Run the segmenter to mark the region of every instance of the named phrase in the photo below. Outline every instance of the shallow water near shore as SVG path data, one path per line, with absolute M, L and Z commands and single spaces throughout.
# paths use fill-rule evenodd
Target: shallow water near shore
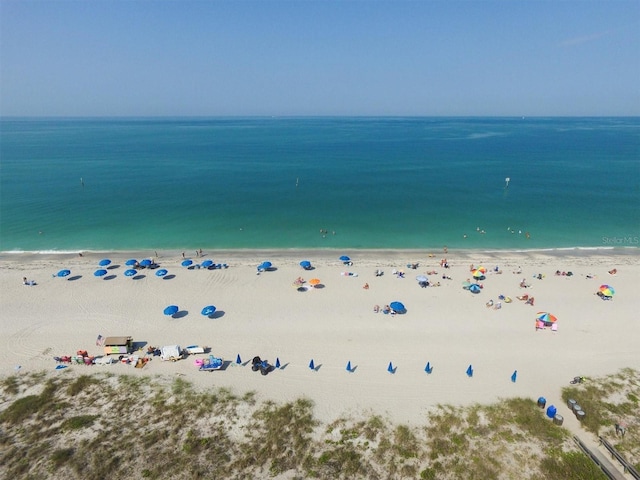
M 640 243 L 640 118 L 518 119 L 514 118 L 225 118 L 219 119 L 100 119 L 8 120 L 1 121 L 0 250 L 5 251 L 260 249 L 420 249 L 520 250 L 578 247 L 637 247 Z

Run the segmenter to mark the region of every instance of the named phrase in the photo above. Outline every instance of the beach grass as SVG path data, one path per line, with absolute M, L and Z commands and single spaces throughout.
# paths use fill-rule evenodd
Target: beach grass
M 182 378 L 136 377 L 97 372 L 91 374 L 50 376 L 39 373 L 4 378 L 0 384 L 2 443 L 0 466 L 7 476 L 18 478 L 98 478 L 108 476 L 136 478 L 218 478 L 249 479 L 285 476 L 289 478 L 386 479 L 509 478 L 567 480 L 602 479 L 604 474 L 575 445 L 568 431 L 550 421 L 531 398 L 510 398 L 493 405 L 437 406 L 421 426 L 395 424 L 381 415 L 339 418 L 325 425 L 314 417 L 314 403 L 307 397 L 284 403 L 257 400 L 253 391 L 240 396 L 225 388 L 199 389 Z M 565 389 L 562 397 L 575 398 L 591 413 L 583 426 L 595 434 L 604 434 L 636 467 L 640 458 L 640 440 L 633 419 L 640 418 L 640 372 L 628 369 L 609 376 L 591 379 L 585 384 Z M 621 415 L 628 419 L 628 434 L 623 438 L 614 436 L 612 422 Z

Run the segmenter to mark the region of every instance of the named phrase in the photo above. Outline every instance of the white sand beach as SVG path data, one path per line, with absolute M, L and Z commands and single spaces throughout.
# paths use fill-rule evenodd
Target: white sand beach
M 141 270 L 138 280 L 124 276 L 126 259 L 154 257 L 155 252 L 122 252 L 71 254 L 3 253 L 0 257 L 0 289 L 2 296 L 0 351 L 0 374 L 56 369 L 53 357 L 87 350 L 90 355 L 102 355 L 102 348 L 96 345 L 97 336 L 131 335 L 135 341 L 158 347 L 169 344 L 210 346 L 213 354 L 231 362 L 223 371 L 199 372 L 192 357 L 173 363 L 154 358 L 141 370 L 122 364 L 98 366 L 71 365 L 59 374 L 82 374 L 98 368 L 133 375 L 183 376 L 198 386 L 226 386 L 237 392 L 256 391 L 258 398 L 285 401 L 304 396 L 315 401 L 317 418 L 328 422 L 343 415 L 382 414 L 397 422 L 421 423 L 429 409 L 441 403 L 461 405 L 492 402 L 507 397 L 546 397 L 549 402 L 561 402 L 560 391 L 576 375 L 611 374 L 624 367 L 639 368 L 638 344 L 640 324 L 637 319 L 640 258 L 637 249 L 617 250 L 575 250 L 520 253 L 433 252 L 421 251 L 205 251 L 202 258 L 187 257 L 198 263 L 206 259 L 228 264 L 228 269 L 188 269 L 181 266 L 182 252 L 159 252 L 155 262 L 169 271 L 168 279 L 155 276 L 153 270 Z M 488 268 L 482 291 L 474 295 L 461 286 L 471 276 L 470 264 Z M 274 363 L 278 358 L 282 367 L 263 377 L 246 364 L 255 354 Z M 550 312 L 558 318 L 556 331 L 534 328 L 537 312 Z M 394 301 L 401 301 L 408 311 L 397 315 L 374 314 L 374 304 L 381 307 Z M 321 279 L 321 286 L 301 293 L 292 285 L 298 277 Z M 615 287 L 614 299 L 605 302 L 595 294 L 603 283 Z M 105 277 L 93 276 L 101 258 L 113 260 Z M 173 303 L 181 308 L 177 319 L 163 315 L 163 309 Z M 422 274 L 441 286 L 420 287 L 415 277 Z M 201 315 L 202 307 L 213 304 L 218 308 L 214 319 Z M 270 260 L 275 270 L 257 274 L 257 264 Z M 498 304 L 500 295 L 511 297 L 511 303 L 502 300 L 500 309 L 485 306 L 491 300 Z M 524 294 L 535 297 L 533 307 L 515 298 Z M 301 260 L 310 260 L 315 269 L 306 272 L 298 265 Z M 67 278 L 51 276 L 64 267 L 72 272 Z M 337 258 L 346 252 L 354 265 L 346 266 Z M 451 268 L 441 268 L 440 260 L 446 257 Z M 23 285 L 23 277 L 36 282 L 34 286 Z M 424 372 L 427 361 L 433 368 L 431 375 Z M 470 378 L 465 373 L 471 364 L 475 374 Z M 391 273 L 404 270 L 404 279 Z M 396 373 L 386 371 L 391 361 Z M 239 354 L 244 365 L 234 364 Z M 524 278 L 529 288 L 518 286 Z M 574 275 L 555 275 L 557 270 Z M 418 262 L 417 270 L 406 266 Z M 317 370 L 308 368 L 312 359 Z M 510 378 L 517 369 L 516 383 Z M 354 371 L 345 370 L 349 361 Z

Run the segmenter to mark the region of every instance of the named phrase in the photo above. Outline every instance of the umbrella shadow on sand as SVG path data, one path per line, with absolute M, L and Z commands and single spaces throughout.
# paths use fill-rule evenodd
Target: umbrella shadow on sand
M 120 265 L 116 264 L 115 265 L 111 265 L 105 268 L 108 270 L 112 270 L 120 268 Z
M 162 279 L 165 280 L 169 280 L 174 278 L 177 276 L 174 274 L 170 274 L 163 276 Z
M 108 275 L 104 277 L 103 276 L 103 280 L 111 280 L 117 278 L 117 275 L 113 274 L 112 275 Z
M 215 312 L 207 316 L 207 318 L 212 319 L 217 319 L 222 317 L 225 315 L 225 311 L 221 310 L 216 310 Z
M 140 274 L 133 276 L 132 279 L 135 280 L 140 280 L 146 278 L 146 275 L 142 274 Z
M 187 316 L 189 312 L 186 310 L 181 310 L 172 315 L 171 317 L 175 319 L 183 318 Z
M 67 278 L 67 281 L 74 281 L 78 280 L 82 278 L 82 275 L 77 275 Z

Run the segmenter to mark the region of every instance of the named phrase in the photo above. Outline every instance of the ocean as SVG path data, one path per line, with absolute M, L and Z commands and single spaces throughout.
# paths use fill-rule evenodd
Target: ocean
M 0 121 L 0 251 L 21 251 L 253 249 L 430 249 L 531 250 L 538 249 L 636 247 L 640 246 L 640 118 L 319 118 L 171 118 L 149 119 L 4 119 Z

